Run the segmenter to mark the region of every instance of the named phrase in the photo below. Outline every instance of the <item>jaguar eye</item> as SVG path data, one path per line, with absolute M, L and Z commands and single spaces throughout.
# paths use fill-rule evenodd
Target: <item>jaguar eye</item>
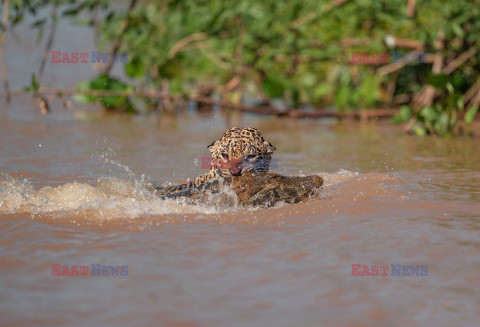
M 247 159 L 253 159 L 257 157 L 257 155 L 255 154 L 250 154 L 252 155 L 247 155 Z
M 222 153 L 221 155 L 223 159 L 229 159 L 229 155 L 226 153 Z

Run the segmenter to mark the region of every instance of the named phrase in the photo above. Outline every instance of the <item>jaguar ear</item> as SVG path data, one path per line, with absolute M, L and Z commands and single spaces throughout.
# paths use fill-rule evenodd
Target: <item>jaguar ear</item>
M 265 144 L 268 153 L 273 153 L 276 149 L 277 148 L 270 143 L 271 142 L 265 141 L 264 142 L 264 146 Z
M 214 141 L 209 145 L 207 146 L 207 150 L 208 148 L 212 153 L 214 149 L 213 148 L 215 147 L 215 143 L 219 142 L 218 141 Z

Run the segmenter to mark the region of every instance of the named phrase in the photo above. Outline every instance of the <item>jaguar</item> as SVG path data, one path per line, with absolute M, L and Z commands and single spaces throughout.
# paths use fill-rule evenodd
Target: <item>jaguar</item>
M 211 168 L 208 173 L 199 176 L 190 182 L 165 187 L 157 185 L 155 188 L 160 196 L 165 196 L 174 195 L 180 193 L 188 193 L 190 189 L 198 188 L 208 182 L 219 180 L 229 180 L 233 177 L 241 176 L 248 172 L 256 175 L 260 175 L 268 173 L 273 152 L 277 149 L 270 142 L 266 141 L 258 129 L 250 127 L 234 127 L 227 130 L 219 140 L 214 141 L 207 147 L 211 153 Z

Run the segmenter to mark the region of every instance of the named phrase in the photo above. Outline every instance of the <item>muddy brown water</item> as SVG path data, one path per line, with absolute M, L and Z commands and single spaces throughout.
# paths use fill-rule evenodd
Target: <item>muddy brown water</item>
M 25 108 L 4 110 L 0 126 L 0 229 L 1 233 L 0 278 L 0 321 L 5 326 L 102 325 L 175 326 L 477 326 L 480 316 L 480 198 L 480 156 L 478 139 L 415 138 L 386 123 L 345 123 L 279 120 L 248 115 L 236 118 L 231 124 L 257 127 L 276 147 L 277 173 L 293 175 L 320 174 L 326 182 L 319 197 L 298 204 L 278 205 L 273 208 L 243 208 L 217 200 L 195 205 L 176 200 L 161 200 L 143 187 L 147 181 L 174 182 L 201 174 L 201 158 L 209 155 L 206 146 L 229 126 L 220 112 L 208 117 L 186 112 L 177 120 L 166 117 L 118 117 L 80 111 L 60 112 L 45 118 L 38 116 L 26 99 Z M 88 276 L 52 276 L 52 265 L 89 266 Z M 352 264 L 389 267 L 387 276 L 352 276 Z M 92 276 L 92 264 L 106 266 L 127 266 L 127 276 Z M 393 265 L 427 267 L 427 275 L 393 276 Z
M 61 110 L 61 104 L 53 102 L 54 114 L 43 118 L 28 97 L 15 99 L 8 109 L 0 101 L 0 326 L 276 326 L 478 326 L 480 301 L 480 205 L 479 139 L 422 139 L 405 136 L 401 130 L 384 123 L 370 124 L 278 120 L 250 115 L 234 116 L 229 125 L 222 114 L 200 116 L 188 112 L 176 120 L 171 118 L 102 116 L 98 110 Z M 142 187 L 147 180 L 176 182 L 203 173 L 201 157 L 209 155 L 206 146 L 231 125 L 258 127 L 277 148 L 278 167 L 274 172 L 292 175 L 320 174 L 327 181 L 319 197 L 306 202 L 267 209 L 246 209 L 216 199 L 197 205 L 156 199 Z M 16 38 L 6 33 L 6 60 L 11 89 L 16 90 L 28 85 L 43 56 L 46 38 L 36 47 L 36 34 L 29 27 L 33 20 L 25 16 L 25 23 L 15 27 Z M 47 64 L 41 85 L 70 88 L 97 75 L 92 64 Z M 61 20 L 52 49 L 68 52 L 89 52 L 96 49 L 89 29 L 74 27 Z M 127 276 L 83 276 L 52 276 L 52 265 L 75 266 L 127 266 Z M 390 267 L 388 276 L 352 276 L 352 264 Z M 393 265 L 428 267 L 427 276 L 391 276 Z M 113 73 L 122 77 L 123 66 L 115 65 Z

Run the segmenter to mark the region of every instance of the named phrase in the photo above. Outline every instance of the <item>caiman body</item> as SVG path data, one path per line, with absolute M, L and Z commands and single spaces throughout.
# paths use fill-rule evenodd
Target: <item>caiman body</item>
M 284 176 L 274 173 L 258 174 L 246 173 L 244 175 L 208 182 L 200 186 L 183 191 L 170 194 L 166 194 L 162 192 L 162 187 L 156 185 L 157 194 L 163 198 L 170 198 L 187 197 L 194 200 L 202 201 L 209 194 L 213 194 L 221 192 L 225 185 L 229 185 L 236 195 L 238 200 L 238 204 L 245 206 L 271 206 L 279 202 L 296 203 L 308 198 L 316 192 L 323 185 L 323 180 L 321 177 L 314 175 L 302 177 L 296 176 Z

